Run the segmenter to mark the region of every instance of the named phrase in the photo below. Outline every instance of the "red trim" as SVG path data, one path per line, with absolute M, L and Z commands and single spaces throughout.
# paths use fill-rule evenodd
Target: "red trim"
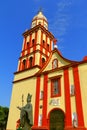
M 32 45 L 32 34 L 30 34 L 30 48 Z
M 48 74 L 44 75 L 44 89 L 43 102 L 43 113 L 42 122 L 42 126 L 47 126 L 47 94 L 48 80 L 48 75 L 46 75 Z
M 47 35 L 51 38 L 54 39 L 54 36 L 51 34 L 53 33 L 51 33 L 45 28 L 40 24 L 36 26 L 27 31 L 23 33 L 23 36 L 27 36 L 31 33 L 36 31 L 35 30 L 41 29 L 39 30 L 41 30 Z
M 30 52 L 30 50 L 32 39 L 32 34 L 30 34 L 29 45 L 28 49 L 27 50 L 27 54 L 31 53 Z
M 52 40 L 50 38 L 50 46 L 49 51 L 53 50 L 52 49 Z
M 27 68 L 29 68 L 29 59 L 27 58 L 26 60 L 27 64 Z
M 41 53 L 43 49 L 42 46 L 43 36 L 43 32 L 41 30 L 41 35 L 40 48 Z M 39 65 L 42 66 L 42 56 L 40 52 L 40 60 Z
M 24 38 L 23 48 L 22 52 L 22 56 L 26 55 L 25 54 L 26 42 L 26 38 Z
M 36 88 L 36 96 L 35 107 L 34 120 L 34 126 L 38 126 L 38 122 L 39 112 L 39 99 L 40 87 L 40 77 L 37 77 Z
M 76 66 L 74 67 L 73 68 L 74 81 L 75 89 L 75 93 L 76 97 L 75 95 L 76 99 L 76 106 L 78 121 L 78 127 L 81 126 L 81 127 L 84 126 L 84 119 L 83 115 L 82 102 L 81 96 L 80 83 L 79 77 L 78 66 Z
M 33 59 L 33 66 L 35 65 L 35 61 L 36 57 L 35 59 L 35 54 L 34 52 Z
M 65 69 L 64 72 L 64 82 L 65 96 L 65 109 L 66 113 L 65 118 L 65 127 L 71 127 L 72 125 L 72 121 L 71 112 L 71 108 L 70 95 L 70 90 L 69 77 L 68 69 Z
M 23 69 L 23 61 L 21 59 L 20 64 L 20 71 L 24 70 Z
M 40 52 L 40 57 L 39 64 L 41 68 L 42 66 L 42 54 Z
M 47 56 L 47 40 L 48 38 L 46 34 L 46 38 L 45 49 L 45 53 Z
M 24 38 L 24 45 L 23 50 L 27 49 L 26 48 L 26 38 Z

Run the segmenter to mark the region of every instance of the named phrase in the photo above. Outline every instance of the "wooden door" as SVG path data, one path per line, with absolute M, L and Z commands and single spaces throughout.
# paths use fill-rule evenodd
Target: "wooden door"
M 50 114 L 50 125 L 49 123 L 50 127 L 50 130 L 64 130 L 64 113 L 60 110 L 53 110 Z

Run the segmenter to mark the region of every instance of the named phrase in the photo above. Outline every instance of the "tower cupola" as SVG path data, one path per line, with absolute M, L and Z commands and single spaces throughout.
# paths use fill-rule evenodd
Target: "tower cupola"
M 37 12 L 39 13 L 33 17 L 31 28 L 35 27 L 35 26 L 40 24 L 46 28 L 48 31 L 48 23 L 47 19 L 43 14 L 41 10 Z

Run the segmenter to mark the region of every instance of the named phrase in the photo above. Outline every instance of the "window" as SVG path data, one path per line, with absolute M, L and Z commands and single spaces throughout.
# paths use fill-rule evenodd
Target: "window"
M 72 97 L 75 93 L 74 85 L 71 85 L 70 88 L 70 94 Z
M 43 59 L 42 57 L 42 67 L 44 65 L 45 61 L 44 57 Z
M 32 24 L 32 28 L 36 26 L 36 22 L 35 22 L 33 23 Z
M 31 68 L 33 65 L 33 57 L 30 57 L 29 61 L 30 65 Z
M 26 60 L 23 60 L 23 69 L 26 69 Z
M 49 44 L 47 44 L 47 49 L 49 52 Z
M 38 24 L 41 24 L 41 22 L 38 22 Z
M 32 42 L 32 47 L 34 45 L 35 41 L 35 39 L 33 39 Z
M 54 97 L 61 96 L 60 85 L 60 78 L 56 79 L 52 79 L 51 82 L 51 97 Z
M 44 27 L 47 29 L 48 28 L 46 24 L 44 24 Z
M 78 123 L 77 114 L 76 112 L 73 112 L 72 117 L 72 123 L 73 127 L 78 127 Z
M 43 47 L 45 44 L 45 40 L 43 40 L 42 44 L 43 42 Z
M 29 42 L 27 42 L 27 48 L 29 48 Z
M 54 59 L 52 63 L 52 68 L 54 69 L 58 67 L 58 60 L 56 59 Z

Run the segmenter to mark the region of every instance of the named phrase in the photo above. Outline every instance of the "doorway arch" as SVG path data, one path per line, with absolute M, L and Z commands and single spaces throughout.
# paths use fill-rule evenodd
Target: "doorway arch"
M 60 109 L 53 109 L 49 114 L 49 130 L 64 130 L 64 120 L 65 116 L 64 112 Z

